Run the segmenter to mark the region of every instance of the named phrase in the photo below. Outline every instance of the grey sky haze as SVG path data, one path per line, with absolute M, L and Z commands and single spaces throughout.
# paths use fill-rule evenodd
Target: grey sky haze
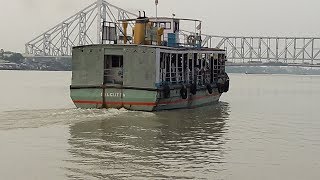
M 174 13 L 179 17 L 203 19 L 203 30 L 205 34 L 224 35 L 268 36 L 320 36 L 320 24 L 316 21 L 320 15 L 319 9 L 320 5 L 320 0 L 218 0 L 159 0 L 159 15 L 164 16 L 170 16 Z M 1 7 L 0 16 L 1 23 L 0 30 L 0 48 L 14 51 L 23 52 L 25 43 L 49 29 L 93 2 L 95 0 L 0 0 Z M 154 16 L 155 13 L 154 0 L 108 0 L 110 3 L 131 11 L 145 10 L 149 16 Z

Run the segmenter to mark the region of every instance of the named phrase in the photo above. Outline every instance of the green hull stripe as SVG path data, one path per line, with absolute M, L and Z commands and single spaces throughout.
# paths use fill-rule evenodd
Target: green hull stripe
M 179 99 L 174 101 L 162 102 L 158 104 L 160 105 L 175 104 L 177 104 L 187 102 L 191 100 L 192 101 L 198 100 L 211 97 L 213 96 L 217 96 L 220 94 L 218 93 L 213 93 L 213 94 L 205 96 L 195 96 L 191 98 L 193 99 L 187 98 L 189 99 Z
M 157 104 L 153 102 L 105 102 L 106 105 L 132 105 L 147 106 L 154 106 Z M 75 102 L 73 103 L 82 104 L 103 104 L 103 102 L 101 101 L 86 101 L 80 100 L 76 100 L 72 102 Z
M 183 103 L 188 101 L 191 100 L 193 101 L 202 99 L 211 97 L 212 96 L 217 96 L 220 94 L 218 93 L 213 93 L 213 94 L 206 96 L 196 96 L 191 99 L 181 99 L 173 101 L 163 102 L 159 103 L 159 105 L 176 104 Z M 129 105 L 146 106 L 155 106 L 158 104 L 154 102 L 105 102 L 106 105 Z M 101 101 L 89 101 L 79 100 L 75 100 L 72 102 L 79 104 L 103 104 L 103 102 Z

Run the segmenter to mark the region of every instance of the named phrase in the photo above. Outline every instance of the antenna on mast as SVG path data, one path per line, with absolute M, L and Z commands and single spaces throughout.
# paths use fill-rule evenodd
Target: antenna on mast
M 158 27 L 158 2 L 159 4 L 158 0 L 155 0 L 156 10 L 156 27 Z

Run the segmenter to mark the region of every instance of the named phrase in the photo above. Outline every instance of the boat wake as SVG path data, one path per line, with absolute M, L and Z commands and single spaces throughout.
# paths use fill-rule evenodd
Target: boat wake
M 131 113 L 135 116 L 150 116 L 151 113 L 140 112 L 140 113 L 135 112 L 124 109 L 63 109 L 51 109 L 49 110 L 24 110 L 10 111 L 0 112 L 0 130 L 6 130 L 24 128 L 36 128 L 44 126 L 55 125 L 69 125 L 85 121 L 108 120 L 120 116 L 126 116 L 126 114 Z

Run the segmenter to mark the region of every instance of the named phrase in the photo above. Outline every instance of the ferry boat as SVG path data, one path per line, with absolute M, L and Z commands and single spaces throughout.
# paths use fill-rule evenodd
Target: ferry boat
M 192 108 L 207 105 L 218 102 L 221 95 L 229 90 L 229 77 L 225 71 L 226 51 L 222 49 L 204 47 L 201 37 L 201 21 L 194 19 L 185 19 L 165 17 L 147 18 L 144 12 L 144 16 L 139 15 L 137 19 L 129 19 L 121 20 L 120 23 L 103 22 L 102 44 L 73 47 L 72 58 L 72 83 L 70 87 L 70 95 L 77 108 L 124 108 L 129 110 L 146 111 L 155 111 L 176 109 L 183 108 Z M 185 31 L 180 29 L 183 22 L 192 23 L 192 31 Z

